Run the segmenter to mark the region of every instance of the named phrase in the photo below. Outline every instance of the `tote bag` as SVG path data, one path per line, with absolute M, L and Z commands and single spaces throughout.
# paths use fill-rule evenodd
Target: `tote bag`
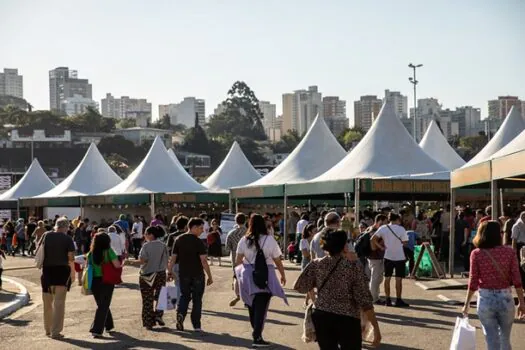
M 476 332 L 475 327 L 471 326 L 468 321 L 468 318 L 457 317 L 452 339 L 450 347 L 450 350 L 475 350 L 476 346 Z
M 175 285 L 166 285 L 161 288 L 157 305 L 157 310 L 162 311 L 167 311 L 175 309 L 177 302 L 179 294 L 179 288 Z

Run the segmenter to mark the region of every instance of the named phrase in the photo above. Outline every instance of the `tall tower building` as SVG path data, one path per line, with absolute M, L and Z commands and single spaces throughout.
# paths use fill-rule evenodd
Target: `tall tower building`
M 525 112 L 522 107 L 525 104 L 516 96 L 499 96 L 498 99 L 488 101 L 488 117 L 491 118 L 503 119 L 507 116 L 510 111 L 511 107 L 514 106 L 519 110 L 523 118 L 525 118 Z
M 317 115 L 323 115 L 323 108 L 322 95 L 318 90 L 318 86 L 311 86 L 306 90 L 297 90 L 290 94 L 283 94 L 283 130 L 284 134 L 288 130 L 296 130 L 301 135 L 307 131 Z
M 391 102 L 394 106 L 396 114 L 399 118 L 408 118 L 408 107 L 407 96 L 403 95 L 397 91 L 391 91 L 387 89 L 385 92 L 384 102 Z
M 13 96 L 19 98 L 23 98 L 23 76 L 18 74 L 18 69 L 14 69 L 4 68 L 4 72 L 0 72 L 0 96 L 4 95 Z
M 382 100 L 378 99 L 376 95 L 366 95 L 360 97 L 360 100 L 354 102 L 354 123 L 355 127 L 362 128 L 366 133 L 371 127 L 373 122 L 378 115 L 381 109 L 382 105 Z
M 288 130 L 293 130 L 292 126 L 293 112 L 293 106 L 294 94 L 292 93 L 286 93 L 282 95 L 282 128 L 281 130 L 282 134 L 286 134 Z
M 159 105 L 159 118 L 166 114 L 170 115 L 170 123 L 173 125 L 182 124 L 189 128 L 193 127 L 195 123 L 195 115 L 198 115 L 199 126 L 204 127 L 206 123 L 205 114 L 205 99 L 198 99 L 194 97 L 186 97 L 179 103 L 175 103 L 164 105 Z
M 79 79 L 78 74 L 76 70 L 71 70 L 67 67 L 59 67 L 48 72 L 49 73 L 50 110 L 54 111 L 60 111 L 64 112 L 62 109 L 65 102 L 76 95 L 82 97 L 89 99 L 92 99 L 92 86 L 87 79 Z

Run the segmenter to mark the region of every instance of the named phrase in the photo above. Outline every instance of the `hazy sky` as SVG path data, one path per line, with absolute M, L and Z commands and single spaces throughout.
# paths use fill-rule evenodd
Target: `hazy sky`
M 338 95 L 347 101 L 347 115 L 353 120 L 353 101 L 366 94 L 384 95 L 384 89 L 399 90 L 408 95 L 412 107 L 412 88 L 407 78 L 411 73 L 407 66 L 409 62 L 420 63 L 418 97 L 437 97 L 445 107 L 468 105 L 482 108 L 482 118 L 487 116 L 487 100 L 510 93 L 525 99 L 525 0 L 442 0 L 438 1 L 404 0 L 355 1 L 351 0 L 251 0 L 172 0 L 104 0 L 77 1 L 47 0 L 0 0 L 0 67 L 18 68 L 24 79 L 24 97 L 38 109 L 49 109 L 48 71 L 61 65 L 78 70 L 80 77 L 89 79 L 93 86 L 93 98 L 98 102 L 107 93 L 145 98 L 152 102 L 154 119 L 158 113 L 158 104 L 175 103 L 187 95 L 206 99 L 206 114 L 211 114 L 235 80 L 245 80 L 260 99 L 277 103 L 277 112 L 281 113 L 282 93 L 317 84 L 323 95 Z

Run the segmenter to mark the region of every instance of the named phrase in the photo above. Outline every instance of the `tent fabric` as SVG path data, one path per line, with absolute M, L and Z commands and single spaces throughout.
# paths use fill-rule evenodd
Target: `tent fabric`
M 36 157 L 32 162 L 29 168 L 24 175 L 15 185 L 5 192 L 0 195 L 0 201 L 18 200 L 20 198 L 37 196 L 52 189 L 56 186 L 49 178 L 42 168 Z
M 487 144 L 478 154 L 462 167 L 471 166 L 488 160 L 497 152 L 508 144 L 525 129 L 525 122 L 521 117 L 519 110 L 513 106 L 510 110 L 502 125 L 491 140 Z
M 262 178 L 258 171 L 254 168 L 243 152 L 239 144 L 235 140 L 229 151 L 225 158 L 218 168 L 201 184 L 212 191 L 228 191 L 230 188 L 235 187 L 243 186 Z
M 525 151 L 525 130 L 524 130 L 509 143 L 491 156 L 492 159 L 498 158 L 510 155 L 519 152 Z
M 383 105 L 377 118 L 365 136 L 353 150 L 341 161 L 322 175 L 310 181 L 312 182 L 329 181 L 362 178 L 375 178 L 409 174 L 420 174 L 448 172 L 446 168 L 433 159 L 417 144 L 396 115 L 392 102 L 388 102 Z M 420 179 L 426 179 L 423 175 Z
M 342 147 L 329 129 L 322 117 L 317 116 L 313 122 L 310 128 L 302 140 L 285 160 L 269 173 L 260 179 L 248 185 L 249 186 L 279 185 L 287 183 L 300 182 L 309 180 L 318 176 L 339 162 L 347 154 L 343 147 Z
M 462 166 L 466 163 L 449 144 L 442 133 L 436 121 L 432 120 L 427 130 L 419 144 L 422 149 L 430 156 L 439 163 L 449 170 L 453 170 Z
M 156 137 L 147 155 L 135 170 L 123 181 L 119 184 L 102 193 L 102 195 L 121 194 L 157 193 L 176 192 L 192 192 L 205 190 L 206 188 L 193 179 L 177 160 L 170 156 L 164 145 L 160 137 Z
M 44 198 L 59 197 L 70 197 L 90 195 L 94 195 L 104 191 L 120 183 L 122 180 L 111 168 L 106 162 L 102 155 L 94 143 L 92 143 L 77 168 L 65 179 L 53 189 L 36 197 Z

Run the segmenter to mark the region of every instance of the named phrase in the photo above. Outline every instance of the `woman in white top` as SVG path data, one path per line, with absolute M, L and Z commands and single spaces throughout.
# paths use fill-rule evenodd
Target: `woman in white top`
M 296 234 L 298 235 L 302 234 L 302 233 L 304 229 L 309 223 L 309 217 L 307 214 L 303 214 L 302 213 L 301 218 L 298 222 L 296 228 Z M 296 237 L 297 239 L 297 236 Z
M 303 271 L 310 262 L 311 260 L 310 248 L 310 244 L 313 238 L 316 233 L 316 226 L 312 224 L 309 224 L 304 227 L 302 234 L 302 239 L 300 240 L 299 247 L 302 255 L 301 266 L 301 271 Z M 311 293 L 310 292 L 306 294 L 304 306 L 308 306 L 310 300 L 313 300 Z
M 144 226 L 142 222 L 136 214 L 134 218 L 134 223 L 133 223 L 131 232 L 132 246 L 131 248 L 133 251 L 134 256 L 137 261 L 138 259 L 139 253 L 142 247 Z
M 111 240 L 111 247 L 115 252 L 118 257 L 120 262 L 122 262 L 125 257 L 125 235 L 124 238 L 124 243 L 121 236 L 117 231 L 117 228 L 113 225 L 108 228 L 108 234 Z
M 251 216 L 248 229 L 245 236 L 241 238 L 238 244 L 236 254 L 236 266 L 242 264 L 242 267 L 246 273 L 236 269 L 236 274 L 241 287 L 241 296 L 248 307 L 250 319 L 253 330 L 253 347 L 260 347 L 269 345 L 262 339 L 262 332 L 268 308 L 272 295 L 277 296 L 284 293 L 277 280 L 275 273 L 275 266 L 279 270 L 281 285 L 285 285 L 286 281 L 284 268 L 280 258 L 282 254 L 281 250 L 277 242 L 273 236 L 269 235 L 264 218 L 260 214 L 255 214 Z M 254 269 L 257 252 L 259 249 L 263 251 L 268 267 L 268 282 L 266 288 L 261 289 L 254 284 L 253 277 L 253 273 L 249 273 Z M 254 292 L 249 295 L 243 295 L 242 291 L 244 291 L 243 284 L 247 284 L 254 287 Z

